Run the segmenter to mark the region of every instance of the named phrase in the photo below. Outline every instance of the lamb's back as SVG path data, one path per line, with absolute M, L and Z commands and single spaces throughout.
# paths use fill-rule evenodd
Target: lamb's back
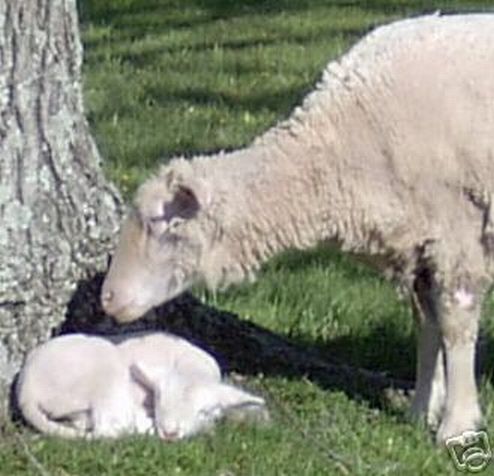
M 122 363 L 114 345 L 102 338 L 78 334 L 70 334 L 52 339 L 31 351 L 27 356 L 19 377 L 17 386 L 19 399 L 32 398 L 37 394 L 40 400 L 47 398 L 49 394 L 59 395 L 60 391 L 69 392 L 73 395 L 82 394 L 81 398 L 87 397 L 88 401 L 108 385 L 108 381 L 118 376 L 114 373 L 123 371 Z
M 129 366 L 133 363 L 138 363 L 148 368 L 152 368 L 162 372 L 172 371 L 187 374 L 191 372 L 199 374 L 208 379 L 219 380 L 221 376 L 220 368 L 214 357 L 199 347 L 178 336 L 163 332 L 143 332 L 134 334 L 110 337 L 115 344 Z

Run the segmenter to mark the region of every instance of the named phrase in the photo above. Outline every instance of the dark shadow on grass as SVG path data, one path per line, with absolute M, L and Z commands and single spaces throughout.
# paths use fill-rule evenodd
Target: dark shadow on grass
M 344 363 L 345 353 L 341 353 L 341 361 L 328 353 L 319 343 L 291 340 L 252 323 L 243 320 L 234 314 L 205 305 L 192 295 L 187 293 L 147 314 L 144 318 L 127 325 L 116 325 L 102 310 L 97 299 L 103 276 L 98 274 L 93 279 L 81 282 L 69 306 L 66 320 L 53 334 L 83 332 L 93 334 L 107 334 L 145 330 L 164 330 L 182 336 L 213 354 L 225 372 L 235 371 L 245 375 L 281 376 L 292 379 L 307 378 L 323 388 L 342 391 L 359 400 L 364 399 L 373 405 L 382 406 L 386 399 L 385 392 L 392 387 L 405 391 L 411 390 L 411 381 L 394 378 L 394 368 L 380 369 L 374 365 L 376 371 L 370 372 Z M 362 355 L 372 354 L 377 346 L 383 344 L 378 335 L 383 330 L 377 329 L 363 340 L 358 337 L 342 342 L 335 341 L 333 352 L 343 348 L 362 349 Z M 386 344 L 391 349 L 409 348 L 411 344 L 396 333 L 387 333 Z
M 406 381 L 413 381 L 415 377 L 416 353 L 415 335 L 405 333 L 398 323 L 390 325 L 388 321 L 386 325 L 377 323 L 370 327 L 364 335 L 355 336 L 350 334 L 329 340 L 316 340 L 300 335 L 295 337 L 295 342 L 301 346 L 311 348 L 318 352 L 321 357 L 337 364 L 344 364 L 381 373 L 390 377 Z
M 343 391 L 351 398 L 382 410 L 402 421 L 408 418 L 404 408 L 404 397 L 410 397 L 415 373 L 415 337 L 404 333 L 399 322 L 391 326 L 378 325 L 371 327 L 365 335 L 350 335 L 327 341 L 320 341 L 298 335 L 294 340 L 275 333 L 259 325 L 246 321 L 231 313 L 206 305 L 190 294 L 186 293 L 172 301 L 155 309 L 142 318 L 129 324 L 118 325 L 102 311 L 98 297 L 104 275 L 100 274 L 80 283 L 69 305 L 65 322 L 53 334 L 80 332 L 100 335 L 148 330 L 163 330 L 183 337 L 209 352 L 216 357 L 224 372 L 237 372 L 244 375 L 259 375 L 297 379 L 307 379 L 327 391 Z M 494 369 L 493 353 L 494 341 L 490 334 L 484 334 L 481 340 L 479 359 L 484 374 L 491 380 Z

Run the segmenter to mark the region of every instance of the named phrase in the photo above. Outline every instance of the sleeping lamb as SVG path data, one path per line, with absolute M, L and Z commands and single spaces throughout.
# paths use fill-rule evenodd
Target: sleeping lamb
M 25 419 L 41 432 L 66 438 L 87 437 L 116 437 L 123 434 L 136 432 L 143 433 L 152 430 L 153 424 L 146 393 L 140 385 L 132 381 L 128 367 L 113 343 L 101 337 L 73 334 L 55 338 L 36 348 L 28 354 L 16 385 L 16 393 L 17 403 Z
M 269 130 L 246 149 L 189 160 L 176 158 L 139 188 L 134 209 L 127 219 L 102 290 L 102 302 L 107 312 L 121 321 L 131 321 L 201 280 L 214 289 L 251 276 L 266 259 L 287 248 L 307 249 L 318 243 L 336 243 L 344 250 L 367 257 L 410 292 L 419 327 L 417 382 L 412 411 L 438 428 L 438 442 L 476 427 L 481 421 L 474 371 L 474 354 L 482 302 L 494 277 L 494 15 L 490 14 L 446 16 L 435 15 L 397 22 L 374 30 L 339 60 L 329 63 L 319 84 L 287 120 Z
M 218 419 L 229 414 L 266 419 L 268 415 L 264 400 L 221 381 L 221 374 L 217 363 L 213 357 L 183 339 L 165 333 L 157 332 L 102 337 L 79 334 L 60 336 L 49 341 L 29 353 L 16 385 L 16 396 L 19 407 L 25 419 L 41 432 L 67 438 L 83 437 L 88 438 L 115 437 L 133 433 L 157 433 L 162 439 L 170 441 L 188 437 L 207 429 Z

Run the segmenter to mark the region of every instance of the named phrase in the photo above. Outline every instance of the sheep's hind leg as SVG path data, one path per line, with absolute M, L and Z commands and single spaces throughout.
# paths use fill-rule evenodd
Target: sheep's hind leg
M 468 430 L 475 430 L 481 422 L 481 415 L 475 378 L 475 349 L 481 309 L 482 293 L 476 294 L 465 289 L 459 288 L 447 294 L 441 299 L 440 316 L 440 324 L 442 335 L 442 341 L 446 365 L 447 387 L 447 398 L 443 418 L 436 436 L 437 442 L 442 442 L 450 437 L 457 436 Z
M 416 379 L 416 387 L 411 410 L 414 417 L 418 419 L 424 419 L 430 427 L 434 429 L 438 427 L 442 414 L 446 398 L 445 377 L 445 373 L 441 343 L 440 334 L 436 325 L 426 323 L 421 326 L 419 331 L 418 348 L 418 357 Z
M 440 422 L 446 397 L 444 358 L 441 345 L 441 335 L 437 318 L 437 312 L 435 300 L 433 296 L 434 292 L 429 274 L 423 272 L 416 280 L 414 288 L 413 301 L 414 314 L 419 328 L 417 358 L 416 387 L 411 409 L 412 416 L 418 419 L 425 420 L 431 428 L 437 428 Z

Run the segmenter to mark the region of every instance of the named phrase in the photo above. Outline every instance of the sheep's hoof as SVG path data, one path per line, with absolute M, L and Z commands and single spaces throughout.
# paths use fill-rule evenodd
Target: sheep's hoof
M 480 410 L 475 406 L 469 410 L 457 413 L 455 419 L 451 415 L 445 414 L 436 434 L 436 443 L 440 445 L 442 444 L 446 444 L 449 439 L 459 437 L 466 432 L 474 431 L 482 427 L 482 416 Z

